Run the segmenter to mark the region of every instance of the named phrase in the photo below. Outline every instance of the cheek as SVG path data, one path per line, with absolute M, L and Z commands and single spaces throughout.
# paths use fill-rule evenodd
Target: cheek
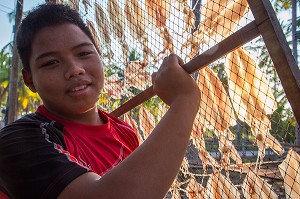
M 104 74 L 103 68 L 100 73 L 101 83 L 102 89 L 104 85 L 104 77 L 105 79 Z
M 98 80 L 98 82 L 100 89 L 103 89 L 104 85 L 104 72 L 103 67 L 100 61 L 99 66 L 100 67 L 94 68 L 94 72 L 91 74 L 98 74 L 94 77 Z
M 58 76 L 51 73 L 47 73 L 47 75 L 43 75 L 37 76 L 39 77 L 34 80 L 34 83 L 38 93 L 44 92 L 44 94 L 51 94 L 55 91 L 57 92 L 62 84 L 59 78 L 56 77 Z

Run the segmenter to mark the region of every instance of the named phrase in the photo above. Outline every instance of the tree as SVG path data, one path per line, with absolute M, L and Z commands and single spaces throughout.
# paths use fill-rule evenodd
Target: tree
M 13 47 L 12 63 L 10 73 L 9 87 L 8 106 L 8 117 L 7 122 L 10 123 L 17 119 L 17 87 L 18 75 L 19 57 L 15 43 Z M 23 8 L 23 0 L 18 0 L 17 3 L 16 8 L 15 27 L 15 34 L 17 31 L 20 23 L 21 23 Z M 16 39 L 16 33 L 14 37 L 14 43 Z

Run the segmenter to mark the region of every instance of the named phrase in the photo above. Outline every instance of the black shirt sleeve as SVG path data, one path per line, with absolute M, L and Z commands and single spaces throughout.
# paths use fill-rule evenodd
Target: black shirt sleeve
M 76 159 L 69 154 L 64 148 L 63 133 L 48 123 L 44 123 L 29 121 L 18 121 L 2 129 L 0 133 L 0 187 L 12 198 L 56 198 L 67 185 L 76 178 L 84 173 L 88 172 L 88 169 L 76 163 Z

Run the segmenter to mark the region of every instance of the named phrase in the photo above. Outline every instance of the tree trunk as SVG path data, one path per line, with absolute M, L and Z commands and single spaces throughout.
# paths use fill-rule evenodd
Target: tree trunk
M 297 4 L 296 0 L 292 0 L 292 40 L 293 54 L 297 64 L 298 66 L 298 60 L 297 45 L 297 41 L 298 43 L 296 36 L 297 28 L 296 24 L 297 12 L 296 13 L 297 8 Z M 296 145 L 300 146 L 300 132 L 299 125 L 296 120 L 295 133 L 296 140 L 295 143 Z
M 9 88 L 8 103 L 8 114 L 7 123 L 10 123 L 14 121 L 17 117 L 17 97 L 18 99 L 17 92 L 18 74 L 19 56 L 17 50 L 16 43 L 15 45 L 16 39 L 16 34 L 22 18 L 23 6 L 23 0 L 19 0 L 17 1 L 16 10 L 16 14 L 14 32 L 14 42 L 13 49 L 12 64 L 10 72 Z

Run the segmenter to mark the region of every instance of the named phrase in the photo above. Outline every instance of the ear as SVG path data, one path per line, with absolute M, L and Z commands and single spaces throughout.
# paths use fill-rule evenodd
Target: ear
M 22 72 L 23 80 L 26 86 L 33 92 L 37 92 L 33 83 L 32 76 L 31 72 L 26 70 L 22 69 Z

